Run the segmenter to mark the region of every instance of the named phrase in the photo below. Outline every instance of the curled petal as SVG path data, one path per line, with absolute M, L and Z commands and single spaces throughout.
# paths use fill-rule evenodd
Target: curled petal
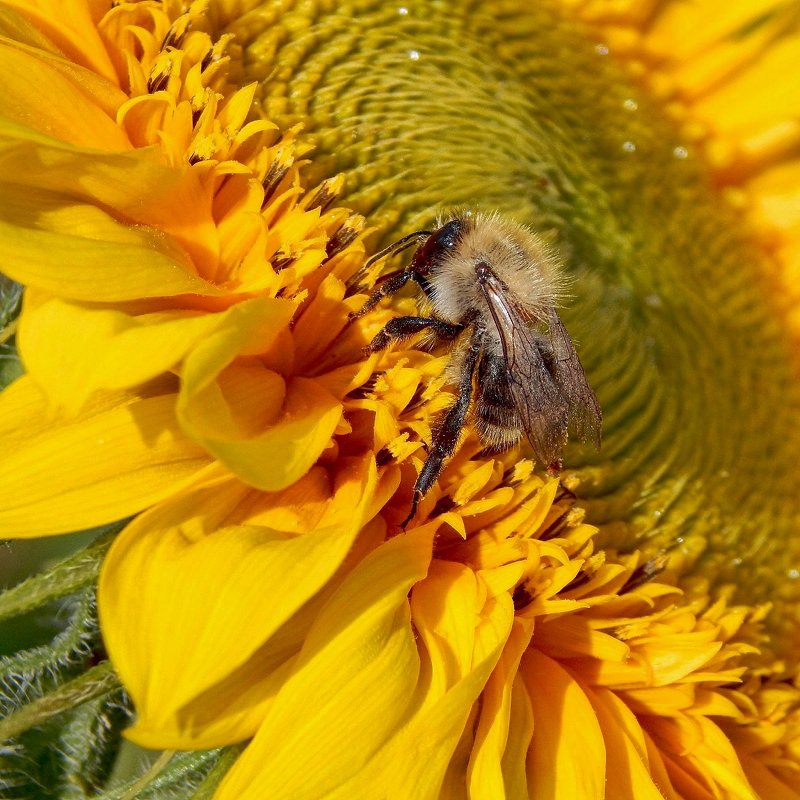
M 281 333 L 286 331 L 295 308 L 290 302 L 276 299 L 255 299 L 231 308 L 231 322 L 199 345 L 190 353 L 185 362 L 178 414 L 184 429 L 230 469 L 251 485 L 267 491 L 278 491 L 288 486 L 307 472 L 327 446 L 341 416 L 342 404 L 316 381 L 296 376 L 287 382 L 263 362 L 291 359 L 291 350 Z M 246 360 L 247 355 L 261 353 L 260 359 Z
M 34 290 L 26 292 L 26 308 L 20 322 L 18 345 L 27 370 L 53 403 L 64 407 L 67 413 L 75 413 L 95 391 L 103 389 L 124 389 L 146 382 L 171 369 L 195 346 L 225 324 L 231 312 L 198 315 L 181 312 L 133 316 L 117 310 L 94 308 L 56 298 L 37 299 Z

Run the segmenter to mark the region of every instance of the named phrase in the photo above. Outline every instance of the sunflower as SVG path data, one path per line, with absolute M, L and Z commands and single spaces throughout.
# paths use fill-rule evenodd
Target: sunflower
M 55 741 L 69 756 L 52 781 L 98 794 L 108 785 L 108 764 L 88 770 L 77 731 L 119 730 L 127 723 L 116 674 L 135 710 L 126 738 L 168 754 L 127 789 L 221 798 L 794 798 L 800 769 L 796 522 L 798 370 L 798 89 L 786 68 L 800 56 L 796 3 L 737 5 L 630 2 L 441 4 L 205 2 L 70 3 L 69 14 L 42 0 L 0 6 L 0 151 L 3 159 L 0 225 L 6 275 L 27 287 L 18 321 L 8 323 L 26 371 L 1 394 L 0 530 L 8 537 L 47 536 L 125 520 L 113 540 L 8 593 L 0 617 L 81 589 L 84 618 L 72 644 L 10 660 L 5 675 L 10 715 L 0 730 L 17 738 L 14 756 Z M 572 448 L 561 481 L 545 474 L 518 449 L 492 456 L 469 431 L 406 531 L 401 528 L 436 420 L 453 399 L 445 354 L 411 339 L 374 354 L 364 347 L 389 319 L 416 306 L 407 296 L 355 318 L 385 265 L 365 262 L 365 253 L 461 204 L 532 223 L 574 275 L 566 317 L 605 413 L 602 453 Z M 93 628 L 93 577 L 102 557 L 97 597 L 102 643 Z

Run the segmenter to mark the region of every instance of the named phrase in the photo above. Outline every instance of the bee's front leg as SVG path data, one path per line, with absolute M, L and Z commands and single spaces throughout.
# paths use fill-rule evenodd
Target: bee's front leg
M 382 299 L 395 293 L 404 287 L 407 282 L 415 275 L 411 270 L 404 270 L 390 276 L 373 291 L 362 308 L 356 312 L 350 313 L 350 322 L 359 318 L 377 306 Z
M 464 329 L 463 325 L 454 324 L 430 317 L 421 317 L 405 316 L 393 318 L 384 327 L 374 338 L 368 347 L 369 352 L 376 352 L 385 348 L 393 341 L 402 340 L 426 329 L 430 329 L 438 341 L 453 341 Z

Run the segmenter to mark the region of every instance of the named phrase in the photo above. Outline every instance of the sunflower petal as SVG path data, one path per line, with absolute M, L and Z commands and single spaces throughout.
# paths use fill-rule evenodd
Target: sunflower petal
M 731 79 L 711 95 L 698 101 L 695 111 L 698 115 L 719 131 L 735 136 L 738 132 L 759 130 L 788 118 L 800 109 L 800 88 L 797 81 L 786 80 L 785 76 L 795 69 L 800 57 L 800 35 L 777 41 L 759 61 L 741 74 Z M 748 98 L 746 103 L 741 102 L 741 98 Z
M 59 56 L 58 48 L 36 27 L 26 18 L 10 7 L 7 2 L 0 6 L 0 36 L 8 39 L 10 44 L 30 46 L 40 51 L 43 57 L 48 55 Z
M 778 779 L 763 762 L 747 754 L 740 754 L 740 760 L 750 783 L 756 792 L 759 798 L 769 798 L 769 800 L 800 800 L 800 792 Z M 793 774 L 792 779 L 796 778 Z
M 677 60 L 683 60 L 712 48 L 720 42 L 735 41 L 741 37 L 741 32 L 752 26 L 762 18 L 768 18 L 781 4 L 781 0 L 759 0 L 755 2 L 745 2 L 720 4 L 714 0 L 697 0 L 691 3 L 669 3 L 664 5 L 648 35 L 648 42 L 653 51 Z
M 259 798 L 321 798 L 358 773 L 400 724 L 415 690 L 419 669 L 419 660 L 406 596 L 413 583 L 425 576 L 430 556 L 431 532 L 418 531 L 388 541 L 356 567 L 321 613 L 308 636 L 292 674 L 278 694 L 254 740 L 223 781 L 216 800 Z M 308 709 L 308 713 L 297 714 L 298 707 Z
M 529 644 L 533 628 L 531 620 L 515 620 L 503 652 L 484 689 L 474 744 L 467 772 L 467 781 L 471 797 L 503 797 L 505 782 L 501 764 L 509 734 L 512 688 L 522 654 Z
M 285 385 L 282 378 L 264 365 L 265 356 L 251 363 L 232 363 L 237 356 L 253 353 L 266 354 L 282 345 L 281 333 L 287 329 L 295 308 L 290 302 L 275 299 L 257 299 L 232 307 L 230 323 L 200 344 L 186 358 L 178 413 L 184 429 L 241 478 L 252 486 L 268 491 L 278 491 L 288 486 L 307 472 L 327 445 L 341 417 L 342 405 L 315 380 L 294 377 Z
M 253 491 L 235 481 L 192 491 L 139 517 L 124 530 L 109 552 L 100 577 L 99 607 L 109 653 L 133 698 L 138 712 L 137 724 L 128 731 L 129 738 L 146 747 L 181 749 L 218 746 L 252 737 L 282 676 L 281 663 L 294 655 L 284 633 L 272 638 L 289 625 L 301 633 L 292 639 L 300 646 L 304 624 L 298 624 L 295 614 L 324 586 L 341 564 L 361 526 L 378 481 L 372 459 L 345 461 L 326 511 L 300 536 L 253 524 L 229 524 L 241 517 L 241 508 L 253 507 Z M 127 599 L 136 592 L 138 613 L 131 616 Z M 279 511 L 280 498 L 274 497 L 274 508 Z
M 437 559 L 433 561 L 427 579 L 414 588 L 411 601 L 415 624 L 428 650 L 433 669 L 433 680 L 429 692 L 433 697 L 441 695 L 471 670 L 475 646 L 476 627 L 479 611 L 478 581 L 472 570 L 460 564 Z
M 130 142 L 114 120 L 84 91 L 69 78 L 65 70 L 57 68 L 52 57 L 43 59 L 37 51 L 0 38 L 0 72 L 4 78 L 0 86 L 0 105 L 4 116 L 28 125 L 40 120 L 43 132 L 58 131 L 59 138 L 76 145 L 114 150 L 130 149 Z M 47 103 L 47 116 L 41 113 L 42 103 Z M 93 75 L 89 85 L 96 86 L 98 79 Z M 75 67 L 72 75 L 78 75 L 83 71 Z
M 17 204 L 20 209 L 6 211 L 14 220 L 23 215 L 27 207 L 13 198 L 21 191 L 41 192 L 47 213 L 34 217 L 33 232 L 46 239 L 55 232 L 84 238 L 86 247 L 94 241 L 126 242 L 118 221 L 137 223 L 141 241 L 149 240 L 192 277 L 197 273 L 205 277 L 214 277 L 220 258 L 220 247 L 210 194 L 202 187 L 197 171 L 165 164 L 155 147 L 109 150 L 64 143 L 9 119 L 0 119 L 0 171 L 8 204 Z M 57 285 L 53 293 L 78 299 L 123 300 L 130 297 L 107 295 L 115 289 L 109 276 L 119 277 L 110 272 L 99 276 L 93 292 L 70 285 Z M 193 288 L 187 287 L 184 292 L 208 295 L 223 294 L 222 290 L 199 279 Z M 80 219 L 82 224 L 73 228 L 69 223 L 70 210 L 82 199 L 89 207 Z M 153 274 L 153 280 L 165 279 L 162 295 L 180 294 L 169 286 L 180 276 Z M 44 287 L 43 265 L 27 279 L 21 272 L 19 280 Z M 63 266 L 49 280 L 63 279 Z M 21 163 L 27 165 L 23 175 L 14 166 Z M 144 291 L 141 296 L 151 296 L 152 290 Z
M 534 719 L 534 735 L 528 763 L 529 787 L 530 796 L 539 800 L 558 800 L 569 797 L 573 800 L 594 800 L 604 796 L 606 773 L 606 753 L 602 733 L 595 714 L 587 697 L 576 680 L 555 661 L 532 648 L 523 656 L 521 669 L 533 707 Z
M 170 394 L 142 398 L 116 393 L 100 396 L 78 416 L 70 417 L 50 413 L 45 397 L 28 376 L 23 376 L 0 395 L 0 416 L 3 438 L 7 445 L 0 462 L 0 531 L 2 536 L 29 537 L 80 530 L 123 518 L 167 497 L 192 480 L 210 463 L 207 453 L 179 433 L 174 414 L 175 396 Z
M 94 391 L 101 389 L 123 389 L 145 382 L 172 368 L 194 346 L 224 325 L 229 313 L 190 315 L 185 313 L 153 314 L 136 317 L 114 310 L 90 308 L 56 298 L 42 300 L 30 289 L 26 294 L 25 312 L 21 317 L 18 338 L 19 350 L 28 371 L 36 382 L 47 391 L 51 401 L 64 407 L 67 413 L 75 413 Z
M 25 18 L 4 3 L 0 10 L 0 36 L 9 47 L 21 49 L 30 52 L 63 75 L 95 105 L 111 118 L 115 116 L 117 108 L 128 98 L 119 86 L 91 70 L 83 67 L 71 60 L 65 59 L 61 50 Z M 42 96 L 23 96 L 27 103 L 37 102 L 42 103 Z M 44 88 L 48 91 L 54 86 L 48 82 Z M 35 119 L 36 113 L 27 117 Z M 28 107 L 33 111 L 41 110 Z
M 73 61 L 80 63 L 112 80 L 116 77 L 106 46 L 97 28 L 97 22 L 104 5 L 84 0 L 66 0 L 58 5 L 58 13 L 54 14 L 48 2 L 21 2 L 21 0 L 6 0 L 7 5 L 20 9 L 39 28 L 44 31 L 63 53 Z
M 508 738 L 502 759 L 504 786 L 506 797 L 529 800 L 526 765 L 528 751 L 533 734 L 533 714 L 531 702 L 521 676 L 518 672 L 514 678 L 511 697 Z
M 440 797 L 445 777 L 474 706 L 501 654 L 504 640 L 501 636 L 491 651 L 441 696 L 432 695 L 433 701 L 425 704 L 399 738 L 393 757 L 388 760 L 386 783 L 386 793 L 390 800 L 402 800 L 411 796 L 420 800 L 435 800 Z
M 161 232 L 145 226 L 136 227 L 119 222 L 106 211 L 68 196 L 14 184 L 4 184 L 0 193 L 0 245 L 4 253 L 4 271 L 15 280 L 71 299 L 101 302 L 186 294 L 221 296 L 224 292 L 198 277 L 186 252 Z
M 439 797 L 475 702 L 500 657 L 513 623 L 513 607 L 489 597 L 483 608 L 476 580 L 470 571 L 449 562 L 437 561 L 432 563 L 428 577 L 414 588 L 411 605 L 415 626 L 426 645 L 426 676 L 422 705 L 406 727 L 382 754 L 380 794 L 395 800 L 408 797 L 434 800 Z
M 667 782 L 655 783 L 650 771 L 644 734 L 634 715 L 614 693 L 606 689 L 598 688 L 592 691 L 584 690 L 595 712 L 604 737 L 609 767 L 607 774 L 606 796 L 618 800 L 680 800 Z

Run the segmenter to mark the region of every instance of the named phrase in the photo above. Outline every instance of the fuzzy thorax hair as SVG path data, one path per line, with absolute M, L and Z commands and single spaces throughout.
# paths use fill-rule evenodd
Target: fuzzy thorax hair
M 482 262 L 486 263 L 505 287 L 511 299 L 522 314 L 532 322 L 541 322 L 547 309 L 554 307 L 566 286 L 557 260 L 544 242 L 529 229 L 494 214 L 460 212 L 448 219 L 459 219 L 463 227 L 457 243 L 432 269 L 429 278 L 431 285 L 430 298 L 437 316 L 454 323 L 460 322 L 471 309 L 485 313 L 485 303 L 476 276 L 476 266 Z

